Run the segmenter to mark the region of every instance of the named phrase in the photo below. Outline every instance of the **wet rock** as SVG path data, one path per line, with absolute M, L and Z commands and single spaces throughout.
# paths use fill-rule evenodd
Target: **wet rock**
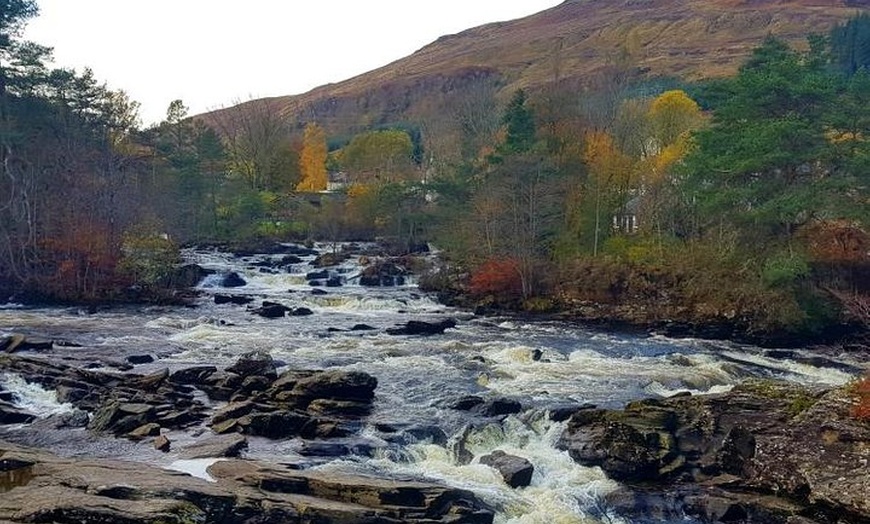
M 315 288 L 310 290 L 311 295 L 318 296 L 322 296 L 327 295 L 330 293 L 324 290 Z
M 211 419 L 211 424 L 213 425 L 220 424 L 229 420 L 237 419 L 241 417 L 249 414 L 258 409 L 257 404 L 249 400 L 238 402 L 231 402 L 214 413 Z
M 150 355 L 145 354 L 141 355 L 133 355 L 127 356 L 125 360 L 129 363 L 135 365 L 145 364 L 154 362 L 154 357 Z
M 405 268 L 390 260 L 380 260 L 371 263 L 362 269 L 358 283 L 363 286 L 374 287 L 387 287 L 404 285 L 406 276 L 408 272 Z
M 243 354 L 236 363 L 226 369 L 226 371 L 244 377 L 255 375 L 266 377 L 273 381 L 277 376 L 276 367 L 273 359 L 271 355 L 263 351 L 254 351 Z
M 219 435 L 204 439 L 183 449 L 180 454 L 180 458 L 187 459 L 238 457 L 248 446 L 248 441 L 246 437 L 240 434 L 232 434 L 228 435 Z
M 330 277 L 329 271 L 325 270 L 316 271 L 308 272 L 305 277 L 307 281 L 325 280 Z
M 523 487 L 530 485 L 534 470 L 533 466 L 527 459 L 508 454 L 501 450 L 497 450 L 488 455 L 485 455 L 480 458 L 480 463 L 491 467 L 498 470 L 505 482 L 512 488 Z
M 448 407 L 451 409 L 463 411 L 469 411 L 481 405 L 485 402 L 485 399 L 479 396 L 469 395 L 460 398 L 450 403 Z
M 372 326 L 365 324 L 355 324 L 349 329 L 352 331 L 367 331 L 376 330 L 376 328 Z
M 453 319 L 445 319 L 438 322 L 429 322 L 413 320 L 409 321 L 403 326 L 395 328 L 387 328 L 387 333 L 391 335 L 420 335 L 424 336 L 442 334 L 446 329 L 456 327 L 456 321 Z
M 282 304 L 267 301 L 263 301 L 261 307 L 252 310 L 252 312 L 265 318 L 282 318 L 292 309 Z
M 494 417 L 518 413 L 522 411 L 522 406 L 519 401 L 502 397 L 485 398 L 474 395 L 469 395 L 455 400 L 448 404 L 448 408 L 461 411 L 471 411 L 486 417 Z
M 247 282 L 236 272 L 230 272 L 225 274 L 221 280 L 220 286 L 225 288 L 240 287 L 247 285 Z
M 319 415 L 348 418 L 355 417 L 362 417 L 368 415 L 372 409 L 371 402 L 366 401 L 339 400 L 323 398 L 318 398 L 310 402 L 305 411 L 314 415 Z
M 275 439 L 282 439 L 301 435 L 305 433 L 304 429 L 311 424 L 311 418 L 304 414 L 293 411 L 278 411 L 276 412 L 258 412 L 249 414 L 236 420 L 238 426 L 241 432 L 249 435 L 260 436 Z
M 87 428 L 95 432 L 108 432 L 117 435 L 126 434 L 141 426 L 153 421 L 155 409 L 151 405 L 140 403 L 124 403 L 117 401 L 109 401 L 94 413 L 93 417 Z
M 290 315 L 295 317 L 302 316 L 309 316 L 315 314 L 311 309 L 304 307 L 298 307 L 290 310 Z
M 345 400 L 364 402 L 370 402 L 374 397 L 374 391 L 377 386 L 377 379 L 367 373 L 354 371 L 327 370 L 306 376 L 292 378 L 292 388 L 291 392 L 295 397 L 309 400 L 320 399 Z M 290 383 L 277 381 L 272 386 L 279 389 L 285 388 Z M 282 375 L 286 378 L 290 375 Z
M 87 426 L 89 419 L 87 412 L 76 409 L 71 412 L 54 414 L 42 419 L 38 419 L 31 424 L 31 429 L 35 430 L 50 429 L 60 429 L 83 428 Z
M 172 373 L 169 378 L 170 382 L 188 385 L 200 385 L 205 384 L 212 375 L 217 372 L 217 368 L 214 366 L 196 366 L 179 370 Z
M 303 259 L 296 255 L 286 255 L 280 259 L 279 263 L 282 265 L 288 266 L 296 264 L 300 264 L 304 262 Z
M 128 437 L 137 440 L 143 439 L 147 437 L 151 437 L 160 435 L 160 425 L 156 423 L 149 423 L 135 429 L 127 434 Z
M 571 418 L 575 414 L 581 410 L 596 409 L 595 404 L 582 404 L 578 405 L 559 406 L 549 409 L 549 419 L 555 422 L 563 422 Z
M 583 410 L 573 414 L 559 444 L 580 464 L 601 467 L 610 477 L 633 484 L 650 483 L 677 492 L 686 510 L 717 521 L 784 522 L 797 515 L 819 515 L 825 521 L 862 522 L 870 519 L 870 500 L 858 493 L 870 493 L 870 470 L 865 467 L 856 469 L 854 464 L 866 464 L 870 458 L 870 427 L 850 417 L 848 394 L 844 389 L 820 391 L 772 381 L 747 381 L 727 394 L 683 397 L 630 403 L 623 411 Z M 697 504 L 697 497 L 720 501 L 715 504 Z
M 481 406 L 479 410 L 482 415 L 490 417 L 520 413 L 522 410 L 522 406 L 520 402 L 513 399 L 501 398 L 494 398 L 488 400 Z
M 28 338 L 19 334 L 13 334 L 0 340 L 0 352 L 11 353 L 19 351 L 38 351 L 50 349 L 54 346 L 52 340 L 43 340 Z
M 349 258 L 348 253 L 324 253 L 315 258 L 310 264 L 316 267 L 325 267 L 334 266 L 340 264 Z
M 334 288 L 339 287 L 341 287 L 343 284 L 342 278 L 338 276 L 335 276 L 328 278 L 325 283 L 326 287 Z
M 171 446 L 171 442 L 167 436 L 163 435 L 159 435 L 154 439 L 153 444 L 154 448 L 159 451 L 166 453 L 170 451 Z
M 225 304 L 245 305 L 250 303 L 254 301 L 253 297 L 240 295 L 236 295 L 214 294 L 214 303 L 218 305 Z
M 302 445 L 297 451 L 300 455 L 308 457 L 322 457 L 335 458 L 349 456 L 351 455 L 365 457 L 370 457 L 374 456 L 377 446 L 368 441 L 362 440 L 354 440 L 334 441 L 304 441 Z
M 10 403 L 4 401 L 0 401 L 0 425 L 11 424 L 22 424 L 29 423 L 36 419 L 36 416 L 17 407 Z

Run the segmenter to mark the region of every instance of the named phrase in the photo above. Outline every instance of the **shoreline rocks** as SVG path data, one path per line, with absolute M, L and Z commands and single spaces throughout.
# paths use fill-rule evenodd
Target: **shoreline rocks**
M 610 477 L 625 483 L 637 504 L 650 504 L 643 494 L 668 495 L 682 511 L 713 521 L 725 520 L 775 523 L 798 522 L 831 522 L 854 523 L 870 521 L 870 424 L 853 419 L 849 414 L 851 402 L 844 389 L 817 391 L 775 381 L 748 381 L 727 394 L 700 396 L 682 396 L 661 400 L 650 399 L 629 403 L 624 410 L 582 409 L 573 414 L 559 444 L 579 464 L 601 467 Z

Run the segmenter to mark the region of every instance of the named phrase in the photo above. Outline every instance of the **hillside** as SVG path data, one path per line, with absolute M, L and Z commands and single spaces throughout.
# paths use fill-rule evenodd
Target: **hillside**
M 651 77 L 664 76 L 694 79 L 732 74 L 749 52 L 770 34 L 792 42 L 803 42 L 808 33 L 822 33 L 861 10 L 870 8 L 869 0 L 568 0 L 555 7 L 522 19 L 485 25 L 441 38 L 405 58 L 340 83 L 324 85 L 305 94 L 268 99 L 268 105 L 295 122 L 317 121 L 333 135 L 352 132 L 366 127 L 404 121 L 419 123 L 440 113 L 451 104 L 450 97 L 460 95 L 475 85 L 494 84 L 503 96 L 521 86 L 533 90 L 556 80 L 577 85 L 627 51 L 634 70 Z

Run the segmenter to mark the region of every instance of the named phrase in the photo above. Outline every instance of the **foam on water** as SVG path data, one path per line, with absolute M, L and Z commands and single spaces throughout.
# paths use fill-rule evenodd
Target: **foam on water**
M 853 375 L 835 368 L 823 367 L 818 367 L 793 361 L 788 359 L 772 359 L 759 354 L 744 352 L 724 351 L 723 355 L 733 360 L 755 365 L 773 371 L 779 378 L 805 385 L 836 386 L 844 385 L 853 379 Z
M 503 395 L 526 395 L 537 399 L 567 398 L 580 402 L 603 402 L 622 399 L 633 391 L 640 395 L 648 384 L 657 382 L 670 388 L 703 391 L 735 384 L 741 378 L 733 366 L 701 354 L 684 356 L 682 360 L 674 360 L 670 355 L 621 357 L 608 355 L 592 349 L 577 349 L 566 356 L 544 349 L 540 362 L 532 358 L 534 347 L 497 343 L 484 356 L 493 362 L 493 371 L 484 382 L 488 388 Z
M 407 449 L 406 460 L 396 460 L 387 454 L 365 461 L 338 461 L 319 467 L 327 470 L 354 471 L 370 469 L 397 477 L 421 477 L 440 481 L 457 488 L 470 490 L 498 511 L 495 522 L 499 524 L 538 524 L 603 522 L 597 517 L 602 511 L 602 497 L 617 488 L 618 484 L 608 479 L 600 469 L 580 466 L 571 459 L 567 452 L 556 449 L 555 445 L 564 427 L 564 423 L 554 423 L 539 413 L 526 421 L 516 417 L 509 417 L 502 426 L 491 424 L 472 431 L 467 435 L 466 448 L 477 457 L 469 464 L 459 464 L 450 449 L 432 444 L 413 444 Z M 516 489 L 507 485 L 495 469 L 479 463 L 479 458 L 495 450 L 500 450 L 529 460 L 535 469 L 530 486 Z M 622 522 L 608 515 L 607 522 Z
M 75 407 L 71 404 L 58 402 L 56 392 L 52 390 L 47 390 L 36 384 L 27 382 L 18 374 L 4 373 L 0 375 L 0 385 L 6 390 L 15 394 L 14 404 L 22 409 L 39 417 L 47 417 L 51 415 L 74 412 Z
M 208 467 L 220 461 L 227 460 L 220 458 L 205 458 L 203 459 L 179 459 L 166 466 L 165 469 L 176 471 L 188 474 L 194 477 L 203 479 L 209 482 L 217 482 L 207 471 Z

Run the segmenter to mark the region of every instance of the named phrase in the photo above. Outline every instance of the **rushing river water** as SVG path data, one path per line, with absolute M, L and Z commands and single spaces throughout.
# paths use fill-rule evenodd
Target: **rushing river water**
M 444 307 L 410 283 L 396 288 L 366 288 L 356 284 L 360 267 L 355 257 L 334 270 L 346 283 L 343 287 L 325 288 L 326 294 L 314 294 L 305 277 L 311 255 L 288 271 L 263 268 L 261 262 L 281 259 L 281 255 L 238 257 L 218 252 L 188 252 L 189 260 L 219 273 L 201 282 L 202 297 L 194 308 L 176 307 L 118 308 L 87 314 L 74 308 L 37 309 L 13 307 L 0 308 L 0 336 L 16 333 L 74 343 L 76 347 L 58 344 L 45 356 L 82 366 L 123 361 L 129 355 L 150 354 L 157 361 L 134 368 L 139 373 L 198 364 L 230 365 L 243 353 L 261 349 L 288 368 L 360 370 L 378 377 L 374 410 L 358 440 L 376 449 L 372 456 L 352 456 L 315 463 L 314 468 L 433 479 L 471 490 L 499 510 L 498 523 L 628 522 L 608 515 L 601 497 L 618 486 L 598 469 L 579 466 L 555 446 L 564 424 L 549 421 L 548 409 L 586 403 L 612 408 L 641 397 L 667 396 L 682 391 L 701 393 L 725 391 L 746 377 L 769 376 L 807 384 L 839 385 L 852 378 L 847 372 L 768 357 L 762 349 L 728 343 L 597 332 L 564 323 L 519 321 L 506 318 L 482 318 Z M 33 431 L 22 425 L 0 431 L 0 438 L 12 438 L 26 444 L 47 447 L 61 454 L 126 458 L 195 472 L 202 464 L 174 462 L 174 456 L 157 453 L 146 443 L 95 437 L 82 430 Z M 458 464 L 453 450 L 457 435 L 464 435 L 465 446 L 478 457 L 497 449 L 529 459 L 536 469 L 528 488 L 509 489 L 495 470 L 476 462 Z M 448 408 L 451 401 L 468 394 L 516 398 L 525 410 L 500 422 Z M 313 310 L 312 316 L 269 319 L 252 314 L 245 306 L 213 303 L 215 292 L 251 296 L 255 307 L 263 299 Z M 0 372 L 0 384 L 18 393 L 22 406 L 44 415 L 71 408 L 54 402 L 53 393 L 25 383 L 21 378 Z M 278 442 L 252 438 L 248 457 L 285 462 L 303 461 L 298 440 Z M 457 319 L 457 327 L 432 337 L 390 336 L 384 330 L 412 319 L 436 321 L 449 317 Z M 229 290 L 218 287 L 220 274 L 236 270 L 248 284 Z M 197 437 L 195 431 L 170 434 L 179 448 Z M 384 427 L 406 428 L 401 440 L 380 431 Z M 370 331 L 351 331 L 358 323 L 377 328 Z

